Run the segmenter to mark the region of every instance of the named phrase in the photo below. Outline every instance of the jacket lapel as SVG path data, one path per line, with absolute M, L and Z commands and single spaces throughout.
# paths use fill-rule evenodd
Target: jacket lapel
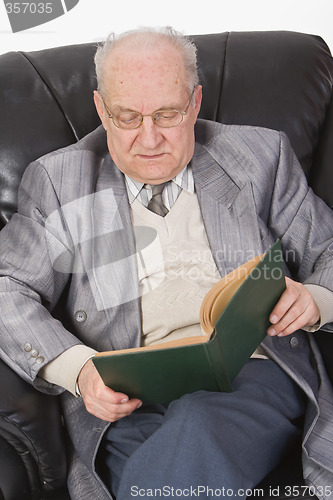
M 191 164 L 198 198 L 207 235 L 215 262 L 219 271 L 222 276 L 251 258 L 262 253 L 262 245 L 258 225 L 251 183 L 247 182 L 242 185 L 235 182 L 227 172 L 212 156 L 206 148 L 197 143 Z M 224 159 L 228 167 L 228 171 L 232 171 L 233 157 L 226 149 Z
M 108 322 L 119 325 L 109 334 L 115 349 L 138 346 L 141 338 L 141 314 L 140 309 L 135 241 L 131 222 L 130 211 L 123 175 L 113 163 L 108 154 L 103 163 L 96 187 L 91 212 L 91 223 L 93 237 L 91 241 L 91 265 L 87 272 L 97 309 L 105 312 Z

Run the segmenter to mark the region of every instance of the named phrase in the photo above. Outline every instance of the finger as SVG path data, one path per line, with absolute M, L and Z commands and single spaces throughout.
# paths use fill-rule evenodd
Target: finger
M 136 410 L 142 406 L 142 402 L 137 399 L 131 399 L 127 403 L 109 406 L 110 407 L 103 407 L 101 414 L 103 419 L 110 422 L 114 422 L 131 414 Z
M 280 337 L 289 335 L 302 328 L 304 325 L 306 314 L 307 313 L 303 313 L 292 321 L 286 320 L 277 324 L 273 327 L 269 328 L 269 335 L 276 335 Z
M 280 321 L 291 308 L 294 303 L 296 302 L 299 297 L 301 292 L 296 283 L 286 277 L 286 288 L 273 310 L 270 316 L 270 321 L 274 326 Z
M 306 312 L 301 300 L 296 300 L 278 322 L 274 322 L 275 318 L 273 318 L 272 325 L 268 330 L 268 335 L 279 335 L 283 332 L 289 332 L 289 334 L 296 330 L 296 325 L 304 326 L 303 322 L 305 317 Z
M 124 393 L 114 391 L 113 389 L 106 386 L 105 386 L 103 382 L 103 385 L 99 385 L 99 387 L 94 391 L 93 396 L 97 399 L 106 403 L 113 404 L 117 405 L 126 403 L 129 401 L 129 397 Z

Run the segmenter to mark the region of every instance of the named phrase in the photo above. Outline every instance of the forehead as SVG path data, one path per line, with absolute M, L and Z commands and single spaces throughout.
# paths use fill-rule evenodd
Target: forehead
M 153 48 L 134 48 L 122 47 L 115 49 L 106 61 L 105 72 L 105 86 L 108 96 L 112 103 L 123 105 L 139 105 L 145 102 L 149 102 L 153 105 L 166 105 L 170 100 L 181 103 L 186 93 L 186 84 L 184 64 L 178 50 L 172 46 L 164 44 Z

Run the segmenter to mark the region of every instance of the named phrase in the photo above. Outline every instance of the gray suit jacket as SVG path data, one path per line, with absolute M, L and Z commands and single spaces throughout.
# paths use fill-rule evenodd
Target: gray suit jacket
M 37 376 L 40 368 L 73 345 L 83 343 L 97 350 L 107 350 L 140 346 L 141 330 L 140 302 L 136 266 L 136 248 L 123 174 L 116 167 L 108 154 L 104 129 L 100 127 L 77 144 L 47 155 L 27 168 L 19 192 L 19 210 L 0 234 L 2 261 L 0 265 L 1 357 L 26 380 L 45 392 L 62 395 L 66 423 L 74 445 L 69 481 L 73 499 L 105 499 L 110 497 L 94 472 L 94 462 L 99 444 L 107 425 L 86 412 L 83 402 L 60 388 L 47 383 Z M 303 173 L 284 134 L 259 128 L 223 125 L 199 120 L 196 127 L 196 145 L 192 165 L 196 190 L 211 250 L 221 277 L 250 258 L 266 251 L 278 236 L 281 240 L 289 273 L 298 281 L 320 285 L 333 291 L 333 216 L 331 210 L 309 190 Z M 304 436 L 304 472 L 308 483 L 316 485 L 323 491 L 322 498 L 331 498 L 324 487 L 333 484 L 333 393 L 313 338 L 304 332 L 298 332 L 290 337 L 266 339 L 263 344 L 265 350 L 304 390 L 309 399 Z M 153 235 L 147 234 L 145 246 L 153 244 Z M 332 332 L 333 324 L 324 327 Z M 313 358 L 318 370 L 313 370 Z

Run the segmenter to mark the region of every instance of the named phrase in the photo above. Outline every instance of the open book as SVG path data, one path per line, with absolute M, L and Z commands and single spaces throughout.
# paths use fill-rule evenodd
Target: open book
M 165 403 L 178 398 L 184 394 L 199 390 L 218 391 L 232 391 L 232 381 L 258 346 L 266 336 L 270 314 L 285 288 L 284 267 L 281 247 L 279 239 L 266 254 L 252 259 L 236 269 L 216 283 L 204 298 L 200 312 L 200 320 L 204 335 L 182 339 L 144 347 L 98 353 L 93 357 L 93 361 L 105 384 L 115 390 L 140 399 L 146 404 Z

